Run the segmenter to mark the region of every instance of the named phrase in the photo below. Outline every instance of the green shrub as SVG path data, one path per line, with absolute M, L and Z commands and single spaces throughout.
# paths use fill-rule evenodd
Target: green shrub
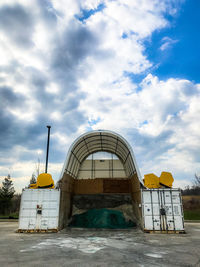
M 200 209 L 197 209 L 193 210 L 184 210 L 184 219 L 187 220 L 200 220 Z

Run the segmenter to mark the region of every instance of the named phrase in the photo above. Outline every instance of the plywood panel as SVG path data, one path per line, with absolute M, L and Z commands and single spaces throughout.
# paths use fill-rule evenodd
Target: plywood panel
M 78 179 L 74 181 L 74 194 L 93 194 L 112 193 L 130 193 L 131 191 L 130 179 L 126 179 L 106 178 L 99 178 L 97 179 Z
M 65 173 L 63 176 L 62 180 L 60 181 L 59 186 L 61 189 L 61 191 L 65 191 L 69 193 L 73 193 L 74 187 L 73 189 L 74 185 L 74 181 L 75 179 L 68 174 Z
M 72 201 L 74 188 L 74 178 L 72 177 L 68 174 L 64 173 L 62 180 L 59 182 L 59 186 L 61 190 L 60 203 L 59 222 L 59 229 L 62 229 L 67 225 L 69 217 L 71 216 L 72 205 Z
M 137 218 L 140 223 L 141 227 L 142 225 L 142 219 L 141 202 L 141 186 L 138 178 L 136 172 L 131 178 L 130 180 L 131 184 L 131 192 L 133 203 L 133 209 L 135 214 Z
M 103 182 L 103 192 L 106 193 L 129 193 L 130 191 L 130 180 L 128 179 L 104 179 Z
M 74 194 L 99 194 L 103 193 L 103 183 L 102 179 L 76 179 L 74 183 Z

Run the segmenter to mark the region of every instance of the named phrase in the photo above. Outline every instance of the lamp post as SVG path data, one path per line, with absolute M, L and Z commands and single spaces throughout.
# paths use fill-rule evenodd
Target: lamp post
M 49 148 L 50 132 L 51 125 L 50 127 L 49 125 L 45 127 L 49 128 L 48 129 L 47 145 L 46 158 L 46 162 L 45 173 L 47 173 L 48 164 L 48 160 Z

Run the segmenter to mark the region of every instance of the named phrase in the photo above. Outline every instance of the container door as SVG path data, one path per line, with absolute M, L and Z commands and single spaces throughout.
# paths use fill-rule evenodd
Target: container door
M 142 204 L 143 202 L 142 208 L 144 224 L 144 229 L 149 230 L 161 230 L 161 219 L 160 214 L 159 195 L 157 191 L 158 190 L 143 190 L 142 193 Z
M 180 191 L 175 189 L 162 189 L 164 190 L 160 190 L 161 206 L 161 214 L 162 220 L 166 222 L 162 224 L 163 226 L 163 230 L 169 231 L 184 230 L 183 217 L 182 207 L 181 196 Z M 163 215 L 162 213 L 163 210 Z
M 144 225 L 144 229 L 148 230 L 173 231 L 180 230 L 184 230 L 183 211 L 180 191 L 176 189 L 146 189 L 142 191 L 142 208 Z
M 24 230 L 40 230 L 57 229 L 58 227 L 59 210 L 60 192 L 59 190 L 51 189 L 25 189 L 22 193 L 20 208 L 19 225 L 19 229 Z
M 35 229 L 37 230 L 41 229 L 41 225 L 42 211 L 42 205 L 37 205 L 36 212 L 36 222 Z
M 21 203 L 20 205 L 19 224 L 19 229 L 30 230 L 34 229 L 35 228 L 36 220 L 36 212 L 35 208 L 37 203 L 35 200 L 35 196 L 33 190 L 31 189 L 27 189 L 22 191 Z
M 165 231 L 168 230 L 167 219 L 167 215 L 166 200 L 165 191 L 163 190 L 158 190 L 160 204 L 160 208 L 161 224 L 161 231 Z
M 160 223 L 159 208 L 157 203 L 153 204 L 151 203 L 147 203 L 143 205 L 144 220 L 145 228 L 151 230 L 160 230 Z

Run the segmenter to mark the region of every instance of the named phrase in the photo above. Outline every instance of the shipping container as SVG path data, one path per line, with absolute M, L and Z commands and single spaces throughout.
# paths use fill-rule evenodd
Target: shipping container
M 142 189 L 141 195 L 142 199 L 142 207 L 143 223 L 144 231 L 155 231 L 176 232 L 184 232 L 184 220 L 181 193 L 179 189 Z
M 18 231 L 57 231 L 58 229 L 59 212 L 60 194 L 60 190 L 54 189 L 23 189 L 22 194 L 20 207 L 19 222 L 19 226 Z

